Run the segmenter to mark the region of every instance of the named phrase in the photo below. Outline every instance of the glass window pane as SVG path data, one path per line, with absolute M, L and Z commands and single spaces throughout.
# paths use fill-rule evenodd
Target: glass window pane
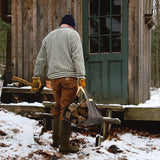
M 99 27 L 99 19 L 91 18 L 90 21 L 90 35 L 94 35 L 99 33 L 98 29 Z
M 112 36 L 112 52 L 121 52 L 121 36 Z
M 99 44 L 98 46 L 99 42 L 99 41 L 98 37 L 91 37 L 90 40 L 90 53 L 98 53 L 99 47 L 98 48 Z
M 112 14 L 121 14 L 121 0 L 112 0 Z
M 100 33 L 103 34 L 109 34 L 110 33 L 111 25 L 110 21 L 110 17 L 103 17 L 105 18 L 100 18 Z
M 115 33 L 121 33 L 121 16 L 116 16 L 112 17 L 112 34 Z
M 110 37 L 108 36 L 104 36 L 106 37 L 101 37 L 100 40 L 100 50 L 101 54 L 103 52 L 109 52 L 110 50 Z
M 90 16 L 98 16 L 98 0 L 90 0 Z
M 109 15 L 110 13 L 110 0 L 100 0 L 100 14 L 101 16 L 105 15 Z

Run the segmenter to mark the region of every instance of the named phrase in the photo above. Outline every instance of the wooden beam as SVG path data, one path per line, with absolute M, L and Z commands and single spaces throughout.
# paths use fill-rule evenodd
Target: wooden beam
M 36 112 L 32 114 L 32 118 L 37 118 L 41 117 L 46 118 L 53 119 L 53 117 L 54 117 L 52 113 L 44 113 L 40 112 Z
M 26 89 L 15 87 L 9 88 L 11 87 L 3 87 L 2 92 L 5 93 L 17 93 L 30 94 L 34 94 L 37 92 L 35 91 L 30 91 L 32 90 L 28 88 L 28 90 L 26 87 Z M 51 94 L 52 96 L 53 92 L 52 90 L 44 89 L 43 90 L 41 93 L 42 94 Z
M 124 111 L 124 120 L 132 120 L 147 121 L 160 121 L 160 107 L 131 107 L 133 108 L 129 107 L 127 108 L 125 108 Z
M 9 104 L 5 105 L 4 104 L 0 104 L 0 108 L 3 108 L 11 112 L 13 112 L 17 114 L 21 114 L 35 112 L 40 112 L 45 113 L 46 112 L 46 108 L 41 106 L 35 106 L 27 105 L 29 106 L 21 105 L 15 105 L 17 104 L 13 105 Z
M 101 104 L 96 104 L 99 109 L 103 109 L 107 110 L 116 111 L 123 112 L 124 109 L 123 106 L 119 105 L 115 105 Z
M 103 116 L 103 120 L 105 123 L 112 124 L 120 125 L 121 123 L 120 119 L 118 118 L 104 117 Z

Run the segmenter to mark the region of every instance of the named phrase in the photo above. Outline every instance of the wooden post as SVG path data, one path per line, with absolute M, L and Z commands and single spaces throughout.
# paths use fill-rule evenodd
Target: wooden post
M 46 113 L 53 113 L 53 109 L 56 103 L 54 102 L 47 101 L 43 101 L 42 104 L 44 105 L 46 109 Z
M 106 136 L 106 132 L 109 131 L 110 131 L 111 124 L 115 124 L 120 125 L 121 123 L 121 122 L 118 118 L 104 117 L 103 116 L 103 121 L 101 126 L 103 130 L 103 137 L 102 141 L 105 140 Z

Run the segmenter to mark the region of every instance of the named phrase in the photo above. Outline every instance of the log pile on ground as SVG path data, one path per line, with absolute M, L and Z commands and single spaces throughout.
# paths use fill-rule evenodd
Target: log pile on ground
M 75 124 L 80 124 L 86 121 L 88 117 L 88 108 L 86 102 L 87 101 L 81 101 L 83 102 L 78 103 L 80 104 L 72 103 L 68 106 L 67 112 L 66 110 L 65 116 L 66 120 L 67 120 Z

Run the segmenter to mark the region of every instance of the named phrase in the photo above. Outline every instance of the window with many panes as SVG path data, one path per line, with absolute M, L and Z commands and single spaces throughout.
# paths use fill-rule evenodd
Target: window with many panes
M 121 53 L 122 33 L 122 26 L 121 28 L 122 20 L 122 16 L 121 12 L 122 0 L 89 0 L 89 6 L 88 4 L 89 14 L 89 40 L 89 49 L 90 54 L 95 54 L 114 53 Z

